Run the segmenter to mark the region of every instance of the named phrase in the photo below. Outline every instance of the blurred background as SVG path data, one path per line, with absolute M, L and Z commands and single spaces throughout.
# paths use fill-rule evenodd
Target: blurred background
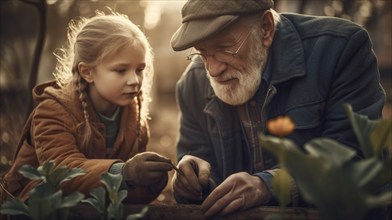
M 181 23 L 181 8 L 185 2 L 184 0 L 0 0 L 0 177 L 7 170 L 12 163 L 13 155 L 25 120 L 33 105 L 31 101 L 31 88 L 38 83 L 53 79 L 52 75 L 56 62 L 53 52 L 56 48 L 61 48 L 66 42 L 67 25 L 70 20 L 78 16 L 88 17 L 94 15 L 95 10 L 99 10 L 109 13 L 108 7 L 118 12 L 125 14 L 142 29 L 150 41 L 155 53 L 155 75 L 153 87 L 153 98 L 150 107 L 151 118 L 150 123 L 151 137 L 148 148 L 170 158 L 176 163 L 175 146 L 178 130 L 178 110 L 176 105 L 174 92 L 176 83 L 188 63 L 185 58 L 188 51 L 180 52 L 173 52 L 170 46 L 170 38 Z M 353 21 L 364 27 L 368 30 L 373 42 L 375 52 L 378 57 L 381 81 L 387 93 L 387 104 L 383 111 L 384 117 L 392 118 L 391 104 L 392 70 L 392 38 L 391 34 L 392 10 L 392 0 L 275 0 L 275 9 L 279 12 L 289 12 L 340 17 Z M 170 183 L 154 203 L 174 204 L 171 193 Z

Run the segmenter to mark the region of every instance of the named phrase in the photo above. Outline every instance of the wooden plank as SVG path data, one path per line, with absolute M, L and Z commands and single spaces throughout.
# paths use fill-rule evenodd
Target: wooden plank
M 180 204 L 176 205 L 166 205 L 156 204 L 142 205 L 124 204 L 124 216 L 139 212 L 146 206 L 148 206 L 148 211 L 144 219 L 176 220 L 203 220 L 207 219 L 202 212 L 199 205 L 184 205 Z M 318 210 L 305 208 L 287 208 L 282 211 L 279 207 L 259 207 L 253 208 L 244 211 L 240 211 L 226 216 L 209 218 L 215 220 L 247 220 L 256 219 L 261 220 L 266 219 L 267 216 L 279 214 L 283 214 L 283 219 L 288 220 L 321 220 L 317 211 Z M 84 204 L 80 204 L 72 209 L 69 219 L 99 219 L 99 215 L 90 205 Z

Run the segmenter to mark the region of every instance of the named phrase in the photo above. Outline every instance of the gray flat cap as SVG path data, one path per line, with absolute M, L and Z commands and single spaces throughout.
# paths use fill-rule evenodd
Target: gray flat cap
M 176 32 L 172 35 L 171 44 L 173 50 L 178 51 L 184 50 L 194 46 L 198 42 L 207 38 L 217 33 L 227 27 L 235 21 L 242 15 L 260 12 L 272 8 L 274 4 L 272 0 L 188 0 L 182 9 L 182 24 Z

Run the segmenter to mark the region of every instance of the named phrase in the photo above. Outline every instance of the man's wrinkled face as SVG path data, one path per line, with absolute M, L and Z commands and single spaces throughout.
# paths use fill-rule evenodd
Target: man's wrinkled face
M 263 46 L 260 37 L 259 29 L 256 25 L 250 26 L 235 25 L 237 26 L 197 46 L 196 49 L 203 53 L 208 54 L 205 64 L 209 79 L 212 87 L 217 97 L 227 104 L 234 105 L 240 105 L 245 103 L 252 98 L 257 91 L 260 85 L 262 74 L 267 58 L 267 51 Z M 225 51 L 230 51 L 235 52 L 239 48 L 238 53 L 229 61 L 221 58 L 220 52 Z M 246 36 L 247 32 L 250 34 L 247 40 Z M 241 47 L 237 46 L 242 43 Z

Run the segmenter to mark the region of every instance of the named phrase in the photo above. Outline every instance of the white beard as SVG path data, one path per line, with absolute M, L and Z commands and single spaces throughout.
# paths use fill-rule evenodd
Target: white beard
M 262 77 L 262 73 L 260 72 L 264 69 L 266 58 L 266 54 L 260 40 L 252 40 L 256 47 L 252 47 L 252 48 L 247 59 L 248 63 L 248 67 L 245 72 L 235 71 L 228 71 L 215 78 L 210 76 L 210 74 L 207 74 L 211 85 L 215 93 L 219 99 L 228 104 L 233 106 L 240 105 L 245 103 L 252 98 L 257 91 L 260 85 Z M 237 82 L 231 84 L 225 85 L 219 84 L 217 80 L 231 79 L 236 77 Z

